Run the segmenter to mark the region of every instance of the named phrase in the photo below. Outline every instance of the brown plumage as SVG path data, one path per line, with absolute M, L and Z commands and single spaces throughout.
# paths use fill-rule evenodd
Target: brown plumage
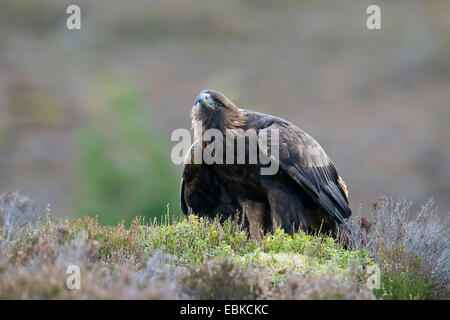
M 333 164 L 321 147 L 311 136 L 284 119 L 253 111 L 238 108 L 234 103 L 219 92 L 212 90 L 203 90 L 192 109 L 191 115 L 195 140 L 185 160 L 181 185 L 181 206 L 185 214 L 194 213 L 202 216 L 227 218 L 234 215 L 237 210 L 245 213 L 245 218 L 249 225 L 251 234 L 256 237 L 260 226 L 265 231 L 270 231 L 279 226 L 289 233 L 296 232 L 299 228 L 310 231 L 334 232 L 338 224 L 351 215 L 346 186 Z M 258 133 L 265 129 L 277 129 L 279 133 L 279 171 L 274 175 L 261 175 L 262 163 L 248 164 L 249 141 L 246 141 L 246 164 L 193 164 L 192 160 L 196 145 L 205 148 L 209 143 L 203 142 L 199 144 L 202 131 L 213 128 L 217 129 L 223 133 L 232 132 L 239 136 L 238 129 L 246 130 L 253 129 Z M 273 157 L 259 139 L 256 146 L 268 157 Z

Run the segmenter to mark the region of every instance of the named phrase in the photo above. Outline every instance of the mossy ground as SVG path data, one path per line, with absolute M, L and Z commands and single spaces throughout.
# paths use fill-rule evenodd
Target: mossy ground
M 212 221 L 192 215 L 185 219 L 178 219 L 169 223 L 141 226 L 141 242 L 147 250 L 161 249 L 165 252 L 178 256 L 181 262 L 188 264 L 199 265 L 206 261 L 228 259 L 245 269 L 251 267 L 264 268 L 275 280 L 286 273 L 309 274 L 317 274 L 332 273 L 344 276 L 350 274 L 350 267 L 357 265 L 360 269 L 372 262 L 365 252 L 345 250 L 334 238 L 318 235 L 309 235 L 303 232 L 296 233 L 292 236 L 285 233 L 282 229 L 278 229 L 272 234 L 267 234 L 259 241 L 254 241 L 248 238 L 248 234 L 238 225 L 230 220 L 221 225 L 217 220 Z

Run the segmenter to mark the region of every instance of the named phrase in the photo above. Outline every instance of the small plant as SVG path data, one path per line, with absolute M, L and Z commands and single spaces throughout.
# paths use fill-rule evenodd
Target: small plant
M 372 217 L 371 221 L 358 217 L 350 219 L 346 225 L 347 231 L 343 236 L 350 240 L 352 249 L 366 250 L 381 267 L 382 275 L 382 289 L 375 291 L 378 297 L 393 299 L 428 299 L 438 294 L 446 296 L 449 290 L 450 260 L 450 248 L 449 243 L 450 237 L 448 215 L 445 221 L 439 218 L 433 206 L 433 200 L 429 201 L 416 212 L 411 212 L 412 203 L 404 200 L 395 201 L 386 197 L 380 197 L 377 201 L 373 201 L 371 211 Z
M 29 223 L 35 221 L 38 217 L 38 212 L 35 206 L 29 198 L 16 191 L 12 192 L 8 191 L 6 192 L 0 193 L 0 218 L 3 225 L 2 240 L 2 246 L 10 242 L 17 229 L 24 226 Z
M 378 252 L 378 256 L 383 263 L 381 263 L 381 288 L 374 289 L 374 293 L 377 298 L 381 298 L 385 300 L 420 300 L 437 298 L 436 283 L 431 274 L 424 273 L 422 266 L 423 262 L 421 258 L 405 251 L 404 247 L 400 245 L 395 248 L 389 249 L 381 247 Z

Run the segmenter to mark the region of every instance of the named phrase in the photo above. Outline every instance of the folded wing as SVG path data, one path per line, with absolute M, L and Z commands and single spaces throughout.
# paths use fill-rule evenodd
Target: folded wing
M 279 118 L 273 117 L 268 117 L 260 122 L 259 138 L 258 143 L 260 150 L 274 161 L 279 161 L 280 168 L 286 172 L 292 179 L 310 195 L 313 200 L 329 214 L 335 220 L 340 223 L 351 215 L 345 185 L 339 176 L 334 165 L 323 150 L 321 146 L 310 136 L 292 124 Z M 278 155 L 275 154 L 276 148 L 270 148 L 274 146 L 278 145 Z M 274 139 L 276 135 L 272 132 L 278 132 L 279 139 Z M 268 137 L 266 141 L 263 141 L 264 137 Z M 266 130 L 266 134 L 260 133 Z

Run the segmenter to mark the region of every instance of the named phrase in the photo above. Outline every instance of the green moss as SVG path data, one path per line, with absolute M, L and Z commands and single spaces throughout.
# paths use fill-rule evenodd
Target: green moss
M 267 234 L 258 242 L 249 240 L 247 234 L 236 224 L 229 220 L 222 224 L 217 220 L 209 220 L 192 215 L 187 218 L 162 225 L 154 224 L 148 227 L 142 227 L 141 240 L 147 251 L 161 249 L 168 253 L 177 255 L 183 263 L 201 264 L 210 259 L 231 259 L 245 268 L 250 266 L 266 268 L 275 279 L 281 274 L 288 272 L 318 274 L 328 272 L 333 272 L 345 275 L 349 273 L 350 261 L 355 260 L 360 267 L 371 262 L 364 252 L 345 250 L 331 238 L 314 235 L 309 235 L 303 232 L 296 233 L 292 236 L 285 233 L 282 229 L 278 229 L 272 234 Z

